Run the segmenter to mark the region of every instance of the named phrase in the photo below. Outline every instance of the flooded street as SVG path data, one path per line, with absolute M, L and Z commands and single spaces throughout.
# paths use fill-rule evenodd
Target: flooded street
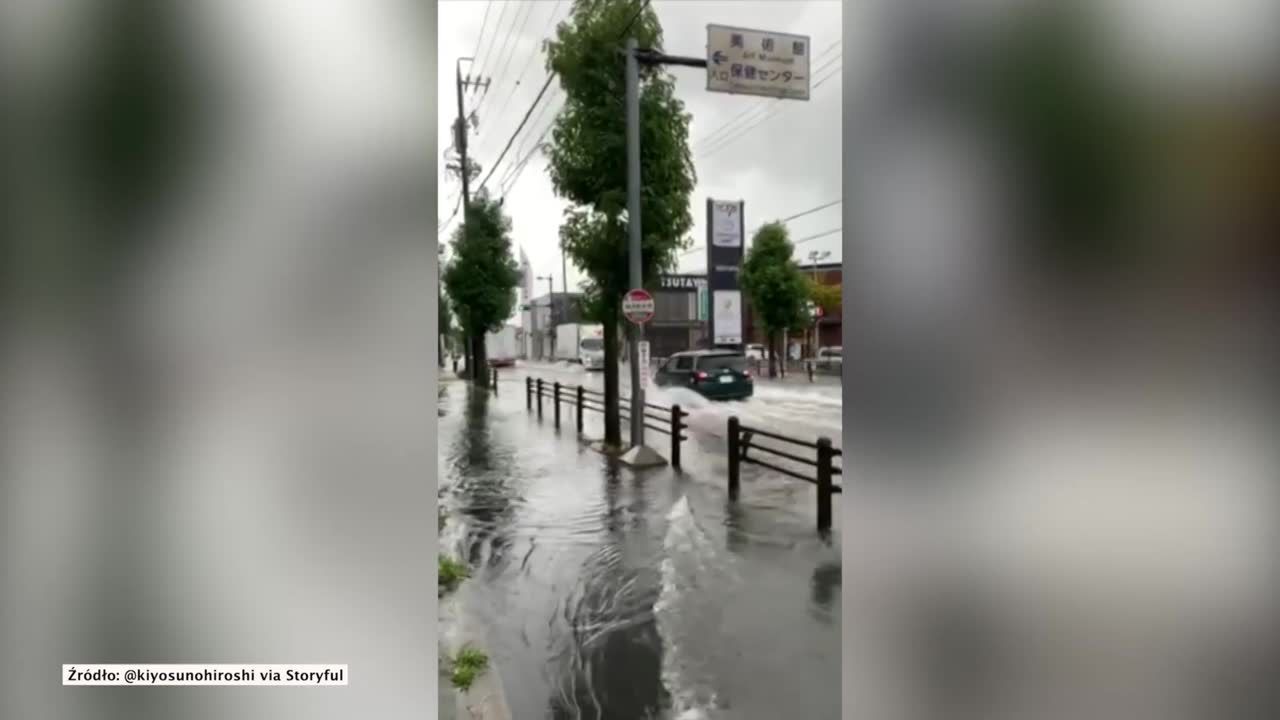
M 481 627 L 514 718 L 835 718 L 840 710 L 840 590 L 839 521 L 831 538 L 821 539 L 814 528 L 814 487 L 743 466 L 743 492 L 737 504 L 726 501 L 722 407 L 698 407 L 694 398 L 680 398 L 691 413 L 682 473 L 664 467 L 637 475 L 600 456 L 575 436 L 571 406 L 563 407 L 561 431 L 556 432 L 547 406 L 542 421 L 525 409 L 523 370 L 507 371 L 497 397 L 473 392 L 465 382 L 444 379 L 440 399 L 440 501 L 448 517 L 440 536 L 442 550 L 468 562 L 473 576 L 459 588 L 457 600 L 474 626 Z M 835 431 L 824 430 L 823 408 L 816 402 L 792 399 L 811 411 L 810 429 L 838 438 L 839 395 L 835 395 Z M 652 432 L 648 442 L 666 455 L 669 438 Z M 585 435 L 599 438 L 599 415 L 589 414 Z M 760 402 L 758 397 L 734 409 L 745 420 Z M 650 401 L 667 405 L 672 400 L 650 396 Z

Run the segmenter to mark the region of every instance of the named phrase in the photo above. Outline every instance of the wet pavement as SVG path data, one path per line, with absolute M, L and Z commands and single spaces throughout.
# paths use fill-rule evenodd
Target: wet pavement
M 566 404 L 558 433 L 548 405 L 541 421 L 525 409 L 523 368 L 503 373 L 498 396 L 475 392 L 464 381 L 442 380 L 439 417 L 441 502 L 449 517 L 441 533 L 441 547 L 470 563 L 473 577 L 458 590 L 458 601 L 475 625 L 487 628 L 486 642 L 515 718 L 836 718 L 840 707 L 840 592 L 839 519 L 831 537 L 823 539 L 815 532 L 813 486 L 744 466 L 740 500 L 730 504 L 724 491 L 724 407 L 702 408 L 690 397 L 690 440 L 685 443 L 683 473 L 665 467 L 636 474 L 599 455 L 576 437 L 571 409 Z M 826 434 L 840 409 L 831 409 L 804 398 L 778 397 L 772 411 L 763 402 L 731 403 L 739 414 L 788 412 L 795 416 L 791 429 Z M 589 414 L 585 435 L 600 436 L 599 415 Z M 668 438 L 651 432 L 649 443 L 666 455 Z

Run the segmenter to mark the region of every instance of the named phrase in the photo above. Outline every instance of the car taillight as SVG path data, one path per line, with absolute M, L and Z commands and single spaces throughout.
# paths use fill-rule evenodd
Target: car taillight
M 694 376 L 695 380 L 700 381 L 706 380 L 708 377 L 707 373 L 701 371 L 697 371 Z
M 748 379 L 752 377 L 751 372 L 750 370 L 743 370 L 742 373 L 744 377 Z

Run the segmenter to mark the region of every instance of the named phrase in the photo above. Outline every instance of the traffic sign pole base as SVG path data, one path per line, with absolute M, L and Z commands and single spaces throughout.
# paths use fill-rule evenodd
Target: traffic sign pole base
M 642 445 L 632 447 L 618 459 L 621 463 L 630 467 L 638 469 L 663 466 L 667 465 L 667 460 L 650 447 Z

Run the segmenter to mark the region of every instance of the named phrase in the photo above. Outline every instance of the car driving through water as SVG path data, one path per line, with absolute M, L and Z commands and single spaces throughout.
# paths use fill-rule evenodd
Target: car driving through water
M 655 374 L 654 383 L 662 387 L 682 387 L 690 389 L 711 400 L 736 400 L 749 398 L 753 395 L 754 385 L 747 358 L 741 353 L 728 350 L 697 350 L 677 353 L 671 356 L 660 366 Z

